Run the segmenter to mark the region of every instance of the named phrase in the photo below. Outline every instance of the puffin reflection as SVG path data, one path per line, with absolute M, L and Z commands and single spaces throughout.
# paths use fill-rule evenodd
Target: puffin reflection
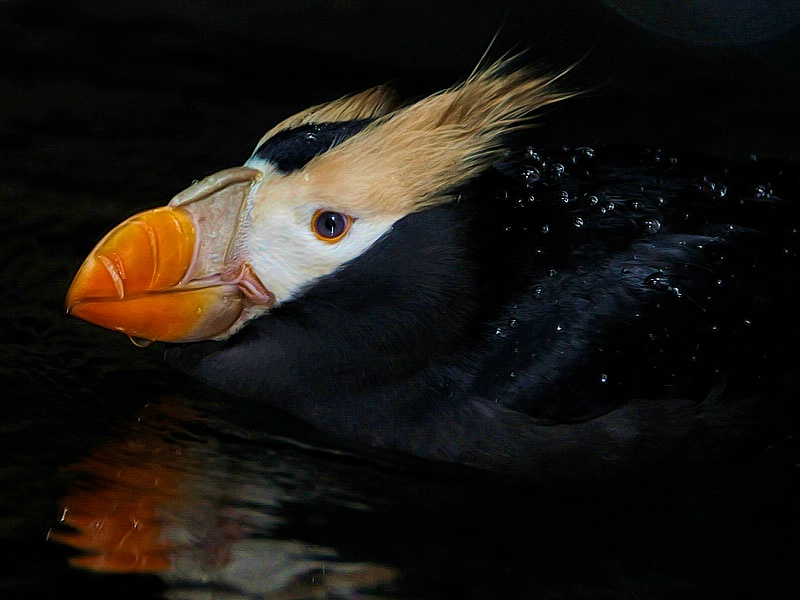
M 273 535 L 284 522 L 280 515 L 282 505 L 295 501 L 289 485 L 280 485 L 281 472 L 286 483 L 289 466 L 279 464 L 282 459 L 267 451 L 269 465 L 245 460 L 230 461 L 216 436 L 199 432 L 211 419 L 192 408 L 181 398 L 171 397 L 147 406 L 124 437 L 110 442 L 66 469 L 74 478 L 61 502 L 61 524 L 49 532 L 48 539 L 73 547 L 81 552 L 70 560 L 74 566 L 99 572 L 157 574 L 168 587 L 179 587 L 183 598 L 192 588 L 203 594 L 212 589 L 262 598 L 348 597 L 385 587 L 397 576 L 394 569 L 385 565 L 343 562 L 335 549 Z

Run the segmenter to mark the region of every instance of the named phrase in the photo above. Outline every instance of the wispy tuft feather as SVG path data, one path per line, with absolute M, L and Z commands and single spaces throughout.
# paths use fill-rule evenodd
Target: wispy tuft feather
M 393 90 L 387 86 L 380 85 L 356 94 L 348 95 L 328 103 L 313 106 L 282 121 L 267 132 L 261 139 L 256 147 L 260 146 L 263 142 L 280 131 L 312 123 L 336 122 L 380 117 L 396 109 L 401 104 Z
M 295 185 L 307 188 L 304 196 L 318 199 L 321 204 L 344 210 L 355 216 L 377 214 L 401 216 L 423 208 L 448 201 L 453 190 L 484 170 L 501 155 L 504 135 L 529 124 L 533 113 L 541 108 L 574 95 L 556 90 L 554 84 L 559 77 L 539 77 L 527 68 L 512 70 L 509 60 L 501 60 L 474 73 L 463 83 L 412 104 L 384 114 L 358 134 L 311 160 L 302 171 L 288 176 L 296 178 Z

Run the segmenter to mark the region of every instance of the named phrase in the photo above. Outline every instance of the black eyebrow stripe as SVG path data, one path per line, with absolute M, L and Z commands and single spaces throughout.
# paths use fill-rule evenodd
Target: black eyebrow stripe
M 302 168 L 313 158 L 323 153 L 364 129 L 373 119 L 361 119 L 348 121 L 319 123 L 305 125 L 281 131 L 266 140 L 256 149 L 251 158 L 259 159 L 270 163 L 283 173 L 287 173 Z

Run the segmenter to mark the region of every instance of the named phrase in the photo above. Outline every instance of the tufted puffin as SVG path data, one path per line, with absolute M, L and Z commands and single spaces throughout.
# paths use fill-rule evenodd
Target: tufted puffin
M 786 433 L 798 403 L 798 312 L 790 289 L 798 274 L 798 171 L 785 164 L 670 155 L 667 151 L 582 147 L 540 148 L 531 142 L 529 125 L 536 111 L 573 95 L 558 89 L 556 77 L 544 77 L 504 60 L 476 71 L 462 83 L 413 103 L 403 104 L 384 85 L 302 111 L 268 130 L 244 165 L 223 170 L 192 185 L 163 206 L 133 216 L 107 234 L 84 262 L 67 293 L 68 313 L 140 340 L 167 342 L 166 362 L 204 383 L 254 403 L 267 403 L 349 442 L 517 476 L 578 481 L 629 473 L 692 469 L 726 460 Z

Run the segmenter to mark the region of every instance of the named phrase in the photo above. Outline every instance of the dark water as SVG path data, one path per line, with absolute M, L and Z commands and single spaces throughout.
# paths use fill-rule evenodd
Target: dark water
M 548 112 L 536 134 L 536 144 L 604 144 L 668 147 L 745 158 L 753 155 L 800 162 L 798 29 L 771 38 L 764 29 L 711 45 L 658 34 L 651 18 L 643 30 L 603 2 L 429 5 L 425 3 L 208 2 L 0 2 L 0 390 L 0 598 L 25 598 L 74 594 L 92 598 L 715 598 L 731 593 L 783 598 L 797 593 L 800 451 L 794 437 L 724 469 L 676 479 L 658 477 L 603 489 L 553 490 L 468 471 L 447 469 L 344 447 L 283 416 L 199 388 L 162 366 L 159 346 L 137 349 L 127 339 L 65 317 L 62 304 L 69 281 L 85 255 L 108 228 L 129 214 L 165 202 L 194 179 L 244 160 L 262 133 L 278 119 L 311 104 L 392 79 L 409 96 L 446 86 L 467 74 L 501 23 L 498 47 L 529 47 L 531 61 L 556 69 L 582 59 L 569 84 L 593 90 L 568 106 Z

